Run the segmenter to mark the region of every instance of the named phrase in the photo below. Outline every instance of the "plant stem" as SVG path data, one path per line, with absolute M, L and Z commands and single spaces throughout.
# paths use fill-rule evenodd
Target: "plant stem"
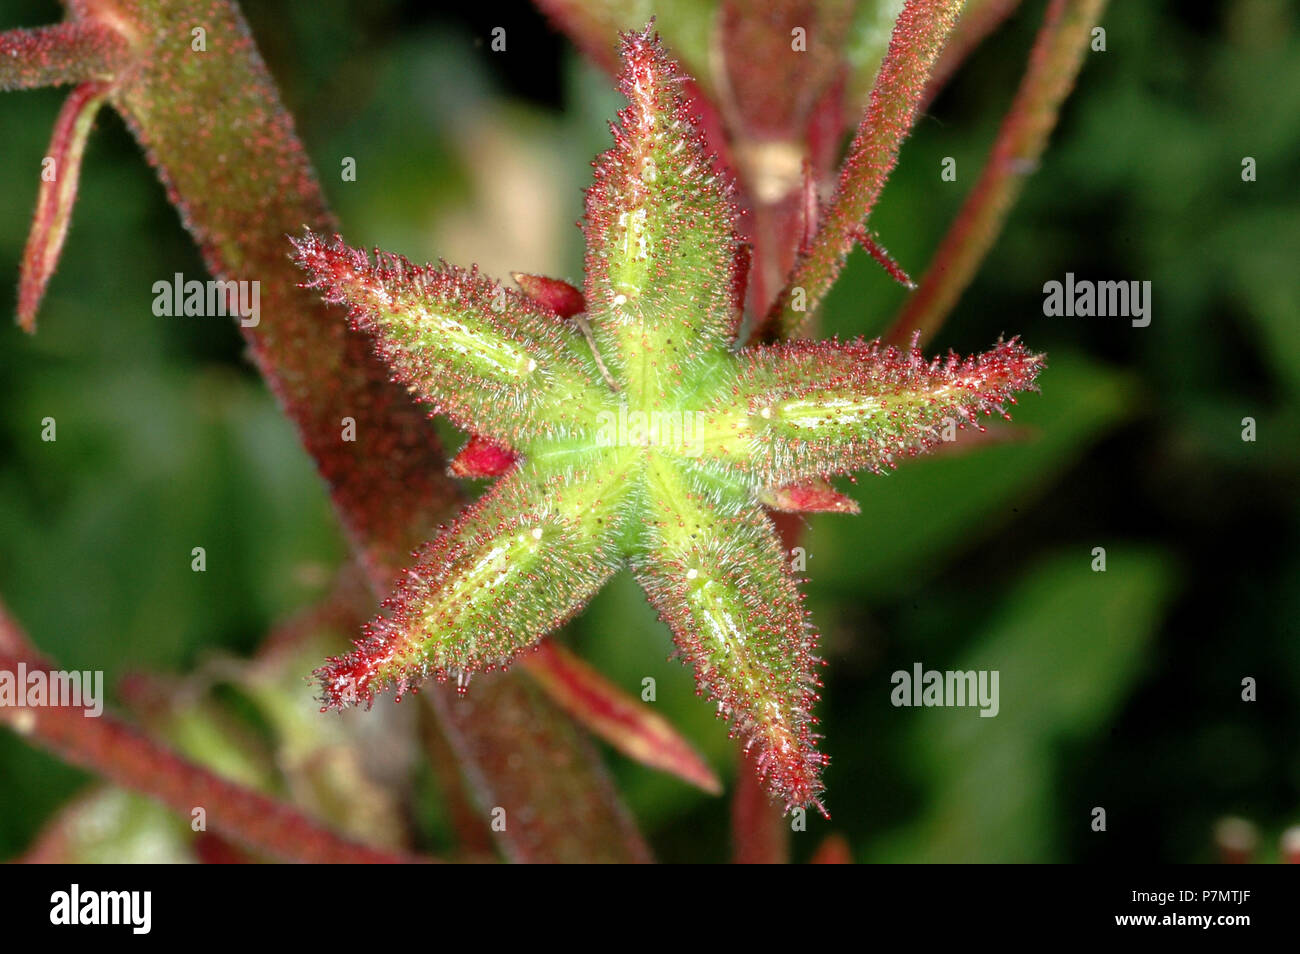
M 131 36 L 131 65 L 116 61 L 109 103 L 119 111 L 148 156 L 214 277 L 259 283 L 262 320 L 243 328 L 252 356 L 319 469 L 374 593 L 384 597 L 413 547 L 460 506 L 461 493 L 445 475 L 446 463 L 427 416 L 389 376 L 366 337 L 349 330 L 342 314 L 299 286 L 301 276 L 290 262 L 287 234 L 336 227 L 309 161 L 237 5 L 225 0 L 122 0 L 111 7 L 112 27 Z M 466 774 L 488 786 L 482 797 L 497 805 L 505 792 L 515 804 L 567 804 L 553 793 L 563 791 L 587 824 L 562 815 L 536 819 L 538 829 L 554 823 L 568 845 L 585 844 L 592 854 L 640 859 L 648 853 L 611 786 L 592 783 L 603 773 L 592 751 L 541 693 L 518 689 L 510 711 L 530 729 L 500 724 L 485 699 L 475 708 L 478 718 L 457 717 L 456 699 L 447 698 L 440 724 L 467 765 Z M 103 34 L 107 7 L 84 0 L 68 0 L 76 37 Z M 510 758 L 542 738 L 553 761 L 549 772 L 513 773 Z M 15 82 L 65 81 L 76 71 L 33 63 L 7 71 Z M 544 839 L 507 847 L 520 860 L 548 861 Z M 204 49 L 196 49 L 189 37 L 192 26 L 203 26 Z M 568 774 L 593 785 L 580 800 Z M 522 682 L 523 675 L 506 674 L 498 682 Z M 614 843 L 603 840 L 616 830 L 621 835 Z M 447 694 L 441 687 L 431 687 L 429 695 Z
M 775 324 L 782 337 L 793 337 L 832 286 L 896 163 L 900 146 L 911 129 L 928 77 L 963 6 L 963 0 L 908 0 L 898 18 L 865 115 L 842 166 L 836 191 L 809 249 L 799 257 L 788 283 L 776 298 L 766 322 Z
M 223 778 L 173 752 L 130 725 L 107 713 L 87 718 L 82 707 L 36 706 L 0 706 L 0 720 L 20 735 L 58 754 L 62 759 L 96 773 L 113 782 L 153 798 L 187 818 L 199 807 L 214 830 L 250 849 L 290 861 L 321 863 L 403 863 L 433 860 L 387 852 L 345 838 L 288 805 Z M 21 663 L 29 674 L 49 667 L 31 651 L 30 643 L 16 622 L 0 606 L 0 669 L 17 675 Z
M 122 71 L 129 63 L 131 54 L 126 40 L 115 30 L 99 22 L 75 20 L 34 29 L 18 29 L 0 33 L 0 92 L 15 90 L 106 80 Z
M 735 789 L 732 800 L 732 861 L 737 864 L 786 864 L 789 860 L 789 826 L 781 811 L 773 803 L 758 775 L 756 768 L 742 750 L 738 761 Z
M 1034 170 L 1057 119 L 1061 104 L 1072 89 L 1083 62 L 1091 34 L 1104 9 L 1107 0 L 1052 0 L 1030 56 L 1029 66 L 1001 128 L 980 177 L 940 245 L 916 293 L 908 299 L 886 337 L 892 343 L 905 344 L 918 332 L 923 343 L 933 337 L 968 285 L 1000 232 L 1028 174 Z
M 622 808 L 610 778 L 572 719 L 550 704 L 541 705 L 542 691 L 529 681 L 505 673 L 475 677 L 474 690 L 461 699 L 446 691 L 428 695 L 468 780 L 481 817 L 489 819 L 508 860 L 519 862 L 543 860 L 552 863 L 638 863 L 653 860 L 630 815 Z

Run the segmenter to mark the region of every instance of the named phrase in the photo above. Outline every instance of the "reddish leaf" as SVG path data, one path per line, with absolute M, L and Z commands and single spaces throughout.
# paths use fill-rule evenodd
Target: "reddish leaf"
M 855 514 L 861 512 L 858 504 L 850 498 L 836 491 L 826 480 L 810 479 L 797 483 L 768 488 L 760 492 L 759 499 L 766 506 L 774 510 L 785 512 L 829 512 Z
M 69 95 L 58 116 L 47 156 L 42 166 L 42 176 L 36 211 L 21 265 L 17 319 L 25 330 L 34 332 L 36 313 L 48 282 L 56 267 L 66 236 L 76 195 L 84 149 L 96 115 L 107 94 L 107 84 L 90 81 L 79 86 Z
M 462 478 L 481 478 L 501 476 L 508 472 L 517 462 L 517 456 L 509 449 L 477 435 L 473 435 L 468 442 L 458 453 L 449 466 L 449 472 L 454 476 Z
M 585 302 L 581 291 L 563 280 L 524 273 L 516 272 L 511 276 L 527 296 L 539 304 L 549 309 L 562 318 L 570 318 L 585 311 Z
M 848 842 L 841 834 L 830 834 L 821 843 L 810 860 L 811 864 L 853 864 L 853 858 Z
M 647 766 L 669 773 L 711 794 L 720 794 L 722 783 L 694 749 L 676 730 L 669 721 L 607 680 L 599 673 L 563 648 L 550 642 L 544 642 L 524 661 L 529 674 L 547 689 L 549 695 L 572 716 L 594 733 L 627 756 Z

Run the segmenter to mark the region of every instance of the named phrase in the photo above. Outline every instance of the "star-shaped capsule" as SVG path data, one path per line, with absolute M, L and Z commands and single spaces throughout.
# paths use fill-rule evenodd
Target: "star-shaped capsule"
M 499 477 L 490 490 L 423 548 L 353 651 L 318 670 L 327 707 L 370 702 L 379 690 L 409 691 L 428 676 L 465 683 L 471 673 L 505 666 L 581 609 L 615 572 L 629 567 L 670 629 L 680 654 L 694 666 L 697 684 L 744 742 L 772 794 L 791 807 L 821 804 L 823 756 L 817 749 L 813 709 L 819 690 L 817 637 L 768 509 L 856 512 L 856 504 L 833 489 L 827 478 L 864 469 L 879 472 L 941 441 L 944 430 L 1002 410 L 1014 392 L 1030 387 L 1043 362 L 1012 339 L 977 357 L 926 360 L 918 353 L 855 340 L 738 346 L 746 263 L 728 183 L 717 173 L 680 93 L 684 77 L 648 31 L 623 36 L 620 87 L 628 102 L 613 126 L 614 146 L 599 158 L 585 201 L 585 289 L 538 276 L 515 276 L 521 292 L 452 265 L 415 266 L 397 255 L 364 252 L 309 232 L 295 242 L 297 261 L 328 300 L 349 305 L 351 322 L 370 335 L 397 380 L 472 436 L 450 468 L 455 475 Z

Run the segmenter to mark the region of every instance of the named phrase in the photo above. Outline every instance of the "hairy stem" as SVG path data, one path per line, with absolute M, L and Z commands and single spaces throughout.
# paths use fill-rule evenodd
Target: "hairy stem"
M 782 337 L 793 336 L 832 286 L 896 164 L 901 143 L 909 133 L 931 71 L 962 8 L 964 0 L 907 0 L 896 25 L 865 115 L 844 162 L 834 197 L 824 215 L 810 247 L 799 257 L 791 277 L 774 302 L 766 321 L 775 324 Z
M 259 283 L 262 319 L 241 323 L 253 357 L 327 482 L 337 511 L 376 594 L 386 594 L 412 547 L 459 507 L 461 497 L 445 475 L 445 460 L 426 415 L 390 377 L 365 336 L 348 329 L 342 313 L 297 286 L 301 277 L 290 262 L 287 235 L 306 227 L 333 232 L 335 224 L 296 132 L 237 5 L 223 0 L 123 0 L 112 7 L 113 27 L 131 36 L 133 58 L 108 95 L 146 152 L 214 276 Z M 592 752 L 573 731 L 564 732 L 558 710 L 537 692 L 519 690 L 511 711 L 531 728 L 528 734 L 500 724 L 485 699 L 475 719 L 457 718 L 455 699 L 446 699 L 441 723 L 461 757 L 476 761 L 466 773 L 520 804 L 551 803 L 561 775 L 592 779 L 602 772 Z M 571 825 L 562 837 L 605 856 L 645 857 L 646 850 L 611 786 L 593 787 L 582 807 L 588 820 L 603 819 L 608 825 Z M 542 736 L 554 761 L 549 772 L 512 772 L 510 758 L 520 746 L 535 744 Z M 69 0 L 71 15 L 90 35 L 108 28 L 95 19 L 107 8 L 82 0 Z M 532 861 L 549 861 L 543 840 L 514 844 L 502 834 L 511 856 Z M 70 75 L 32 63 L 9 74 L 24 79 Z M 206 31 L 203 51 L 184 40 L 198 24 Z M 512 684 L 523 678 L 510 673 L 499 681 Z M 551 818 L 539 815 L 536 826 L 550 825 Z M 620 840 L 601 841 L 617 830 Z
M 0 33 L 0 92 L 86 82 L 110 80 L 129 65 L 131 56 L 127 41 L 115 30 L 99 22 L 75 20 L 40 28 L 12 30 Z
M 317 863 L 402 863 L 433 860 L 388 852 L 355 842 L 314 821 L 288 805 L 223 778 L 173 752 L 130 725 L 109 714 L 86 718 L 83 707 L 37 706 L 0 706 L 0 723 L 74 764 L 96 773 L 113 782 L 153 798 L 187 818 L 200 807 L 213 830 L 251 850 L 289 861 Z M 11 672 L 16 681 L 21 664 L 28 674 L 49 667 L 31 651 L 31 645 L 16 622 L 0 606 L 0 671 Z
M 934 336 L 973 278 L 979 266 L 996 239 L 1028 176 L 1035 168 L 1057 119 L 1061 104 L 1072 89 L 1084 59 L 1091 33 L 1104 9 L 1107 0 L 1052 0 L 1030 56 L 1029 66 L 980 177 L 938 249 L 916 293 L 909 298 L 888 333 L 887 340 L 900 345 L 919 332 L 922 343 Z
M 430 703 L 441 719 L 483 818 L 490 818 L 508 860 L 520 862 L 542 860 L 552 863 L 640 863 L 652 860 L 629 814 L 622 808 L 609 776 L 572 720 L 549 703 L 542 705 L 541 690 L 528 681 L 505 674 L 493 674 L 476 680 L 474 690 L 461 700 L 444 691 L 429 694 Z

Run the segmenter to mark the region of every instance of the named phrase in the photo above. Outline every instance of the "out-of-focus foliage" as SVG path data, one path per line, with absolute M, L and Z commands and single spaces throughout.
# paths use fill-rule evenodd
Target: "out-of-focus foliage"
M 1300 818 L 1300 521 L 1295 501 L 1300 430 L 1300 288 L 1293 270 L 1300 239 L 1300 22 L 1285 0 L 1226 0 L 1193 14 L 1182 4 L 1111 3 L 1105 52 L 1091 53 L 1077 91 L 1007 230 L 935 345 L 976 351 L 1005 331 L 1050 356 L 1040 392 L 1020 402 L 1014 440 L 956 451 L 844 487 L 862 506 L 862 517 L 816 517 L 805 535 L 809 597 L 831 664 L 821 715 L 828 740 L 831 824 L 812 818 L 794 849 L 804 859 L 831 829 L 845 833 L 859 860 L 1127 859 L 1208 860 L 1216 818 L 1243 814 L 1271 834 Z M 35 338 L 0 330 L 0 591 L 42 649 L 68 667 L 105 669 L 109 684 L 131 671 L 190 672 L 220 653 L 249 656 L 273 622 L 324 593 L 345 551 L 309 463 L 246 360 L 235 328 L 217 319 L 156 318 L 150 311 L 153 281 L 203 274 L 197 255 L 120 122 L 105 113 L 89 146 L 75 220 Z M 524 4 L 453 16 L 410 3 L 247 3 L 247 13 L 340 217 L 354 237 L 408 254 L 574 278 L 579 274 L 581 192 L 617 101 L 604 75 L 578 61 Z M 1043 5 L 1028 0 L 930 107 L 873 217 L 873 227 L 902 265 L 917 275 L 975 177 L 1022 67 Z M 311 795 L 286 767 L 333 735 L 363 732 L 358 721 L 316 729 L 307 690 L 287 667 L 274 688 L 211 691 L 171 725 L 177 743 L 208 763 L 258 773 L 262 784 L 325 813 L 348 810 L 331 799 L 382 779 L 427 849 L 444 846 L 447 820 L 425 768 L 357 776 L 336 752 Z M 135 799 L 82 787 L 84 776 L 0 734 L 0 857 L 16 856 L 80 788 L 85 857 L 115 855 L 114 841 L 132 841 L 132 856 L 187 856 L 186 826 Z M 729 775 L 734 751 L 635 585 L 620 577 L 561 638 L 631 693 L 654 677 L 657 707 Z M 719 859 L 727 849 L 726 803 L 610 754 L 613 770 L 664 860 Z M 58 92 L 0 96 L 0 272 L 15 275 Z M 1087 278 L 1151 280 L 1153 323 L 1043 317 L 1041 285 L 1070 271 Z M 892 707 L 890 675 L 919 661 L 929 669 L 999 669 L 1000 714 Z M 825 306 L 821 330 L 844 335 L 882 331 L 905 293 L 858 252 Z M 0 28 L 57 20 L 54 4 L 0 0 Z M 507 53 L 491 52 L 489 30 L 500 22 L 509 31 Z M 1244 677 L 1259 679 L 1259 702 L 1240 701 Z M 1094 806 L 1107 808 L 1108 832 L 1089 830 Z M 14 282 L 0 283 L 0 310 L 14 310 Z M 192 547 L 207 548 L 207 572 L 190 571 Z M 1242 417 L 1257 419 L 1258 441 L 1241 441 Z M 58 442 L 40 441 L 45 416 L 57 419 Z M 1091 572 L 1095 546 L 1107 548 L 1107 572 Z M 1258 181 L 1242 182 L 1242 158 L 1256 159 Z M 957 182 L 938 176 L 947 156 L 957 159 Z M 339 177 L 347 156 L 357 160 L 356 182 Z M 356 831 L 392 831 L 387 815 Z

